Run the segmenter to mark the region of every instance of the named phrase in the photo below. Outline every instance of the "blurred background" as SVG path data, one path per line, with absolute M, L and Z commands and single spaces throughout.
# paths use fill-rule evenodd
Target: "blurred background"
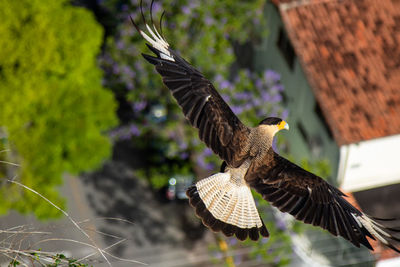
M 81 266 L 108 266 L 93 246 L 97 246 L 112 254 L 106 256 L 113 266 L 141 266 L 137 261 L 156 266 L 400 266 L 399 257 L 375 243 L 373 253 L 364 248 L 357 248 L 341 238 L 332 237 L 324 231 L 293 221 L 291 217 L 281 213 L 255 195 L 259 210 L 271 235 L 267 240 L 241 242 L 207 230 L 187 202 L 185 191 L 193 182 L 219 171 L 221 161 L 197 138 L 197 131 L 187 123 L 181 111 L 153 67 L 142 58 L 141 53 L 150 52 L 130 21 L 130 17 L 144 28 L 138 0 L 24 0 L 18 1 L 0 0 L 0 176 L 1 180 L 0 195 L 0 265 L 67 264 L 77 259 Z M 392 218 L 400 215 L 400 167 L 398 163 L 400 143 L 400 2 L 395 0 L 312 0 L 308 1 L 280 0 L 221 1 L 165 0 L 153 3 L 153 18 L 157 28 L 163 11 L 162 31 L 171 46 L 212 81 L 218 91 L 244 124 L 254 126 L 267 116 L 278 116 L 288 121 L 292 130 L 277 135 L 274 146 L 277 151 L 303 167 L 321 176 L 347 193 L 354 204 L 373 216 Z M 88 238 L 55 206 L 60 207 L 88 233 Z M 144 17 L 150 22 L 150 1 L 143 1 Z M 32 190 L 24 188 L 9 180 L 21 183 Z

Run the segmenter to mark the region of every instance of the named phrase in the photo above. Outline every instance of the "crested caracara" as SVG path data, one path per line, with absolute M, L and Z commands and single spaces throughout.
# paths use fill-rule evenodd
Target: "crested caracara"
M 335 236 L 340 235 L 359 248 L 361 244 L 368 248 L 373 249 L 366 237 L 378 240 L 395 251 L 400 252 L 393 244 L 393 240 L 400 241 L 387 230 L 399 230 L 386 228 L 375 219 L 363 213 L 348 202 L 344 193 L 321 178 L 305 170 L 277 154 L 272 147 L 274 135 L 282 129 L 289 130 L 289 125 L 280 118 L 270 117 L 263 120 L 255 127 L 249 127 L 243 124 L 218 93 L 211 82 L 173 50 L 163 36 L 159 34 L 155 26 L 146 24 L 146 31 L 142 30 L 132 21 L 135 27 L 142 37 L 147 41 L 147 46 L 155 55 L 142 54 L 144 58 L 153 65 L 162 78 L 163 82 L 170 90 L 191 125 L 198 129 L 199 137 L 209 148 L 223 160 L 223 168 L 220 172 L 201 180 L 187 189 L 190 204 L 195 208 L 197 214 L 205 225 L 214 231 L 220 231 L 227 236 L 235 236 L 241 240 L 248 238 L 258 240 L 259 236 L 268 237 L 269 233 L 258 212 L 251 191 L 251 187 L 266 200 L 283 212 L 293 215 L 296 219 L 325 229 Z

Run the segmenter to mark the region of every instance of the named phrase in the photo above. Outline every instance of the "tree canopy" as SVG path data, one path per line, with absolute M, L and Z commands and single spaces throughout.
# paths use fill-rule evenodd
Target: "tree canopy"
M 96 57 L 99 52 L 103 37 L 103 29 L 88 10 L 73 6 L 64 0 L 24 0 L 16 1 L 0 0 L 0 16 L 2 20 L 0 27 L 0 152 L 0 159 L 14 162 L 22 165 L 16 169 L 17 178 L 24 184 L 40 192 L 56 204 L 63 206 L 63 200 L 59 195 L 56 187 L 62 183 L 62 174 L 67 172 L 72 174 L 97 167 L 111 153 L 111 143 L 106 132 L 118 122 L 115 115 L 116 103 L 112 94 L 102 86 L 102 71 L 97 65 Z M 13 208 L 23 213 L 32 212 L 40 218 L 58 217 L 58 211 L 46 204 L 37 196 L 13 185 L 3 185 L 0 189 L 0 213 L 4 213 Z M 0 177 L 10 178 L 10 169 L 3 164 L 0 167 Z

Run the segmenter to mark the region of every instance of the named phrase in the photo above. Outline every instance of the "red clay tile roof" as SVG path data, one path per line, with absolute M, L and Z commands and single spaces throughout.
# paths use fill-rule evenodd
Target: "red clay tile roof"
M 338 145 L 354 143 L 361 141 L 400 133 L 400 0 L 285 0 L 273 0 L 279 9 L 287 31 L 316 97 Z

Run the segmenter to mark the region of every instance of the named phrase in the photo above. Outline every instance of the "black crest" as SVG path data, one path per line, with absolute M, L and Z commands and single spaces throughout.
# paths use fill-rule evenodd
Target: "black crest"
M 282 120 L 282 119 L 275 117 L 269 117 L 265 119 L 260 122 L 259 125 L 275 125 L 279 124 Z

